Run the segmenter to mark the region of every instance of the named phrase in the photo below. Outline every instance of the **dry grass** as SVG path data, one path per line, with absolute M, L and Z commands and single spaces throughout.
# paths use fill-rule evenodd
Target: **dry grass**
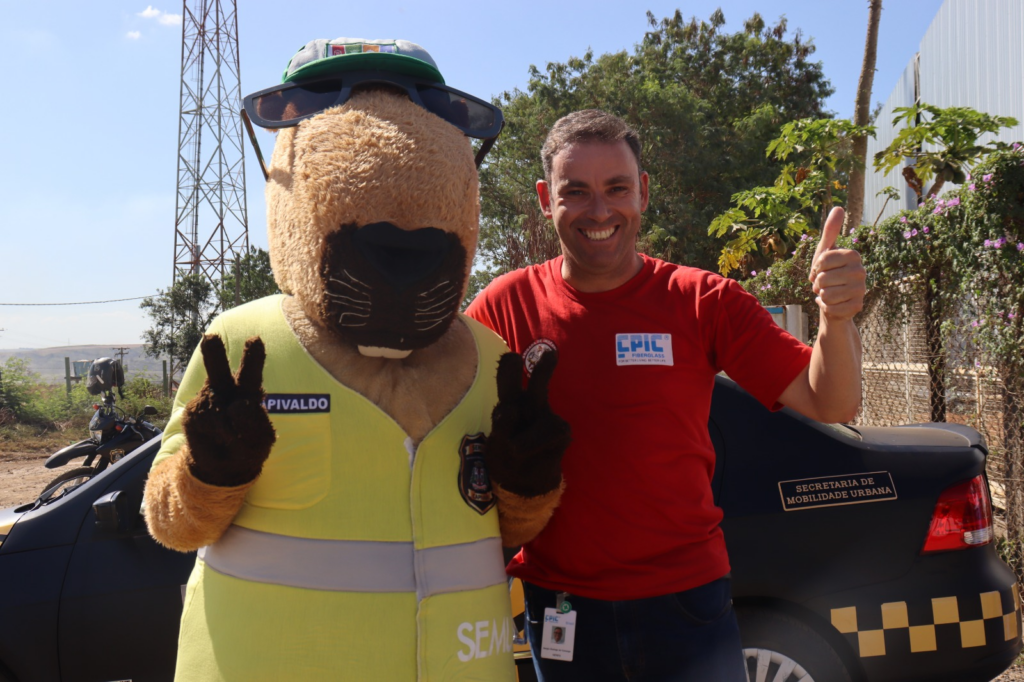
M 16 423 L 0 426 L 0 458 L 7 459 L 18 455 L 52 453 L 69 444 L 89 436 L 87 429 L 67 429 L 62 431 L 52 427 L 43 427 Z

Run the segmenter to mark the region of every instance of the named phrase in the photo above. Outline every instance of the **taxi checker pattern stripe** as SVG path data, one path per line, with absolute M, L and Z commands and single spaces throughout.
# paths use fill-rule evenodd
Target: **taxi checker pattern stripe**
M 858 629 L 857 606 L 831 609 L 831 623 L 841 633 L 855 637 L 855 648 L 861 657 L 884 656 L 888 653 L 908 653 L 903 637 L 898 640 L 900 651 L 887 651 L 885 631 L 907 631 L 909 653 L 937 651 L 941 647 L 936 633 L 944 630 L 958 630 L 956 639 L 962 648 L 978 647 L 1016 639 L 1020 636 L 1018 628 L 1020 601 L 1018 587 L 1015 583 L 1010 591 L 992 591 L 979 594 L 981 619 L 962 620 L 957 596 L 930 599 L 931 622 L 911 625 L 906 601 L 881 604 L 882 629 Z M 985 631 L 998 634 L 991 642 Z M 947 643 L 955 638 L 942 637 Z M 888 642 L 894 644 L 891 635 Z
M 232 525 L 216 544 L 200 549 L 199 556 L 209 568 L 226 575 L 250 581 L 319 590 L 380 593 L 387 592 L 416 592 L 419 600 L 437 594 L 485 588 L 507 582 L 499 538 L 489 538 L 473 542 L 416 550 L 413 543 L 324 540 L 293 537 L 269 533 Z

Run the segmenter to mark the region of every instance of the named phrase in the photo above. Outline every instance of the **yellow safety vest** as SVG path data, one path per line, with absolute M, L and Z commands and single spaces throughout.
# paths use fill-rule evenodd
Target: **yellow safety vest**
M 482 465 L 482 444 L 497 397 L 494 375 L 499 355 L 508 350 L 500 338 L 470 318 L 462 317 L 476 340 L 478 373 L 464 399 L 416 448 L 395 421 L 361 395 L 342 385 L 308 355 L 288 326 L 281 308 L 283 296 L 271 296 L 224 313 L 209 328 L 224 338 L 232 368 L 239 365 L 245 339 L 260 335 L 267 351 L 263 383 L 277 442 L 234 523 L 216 544 L 202 549 L 188 584 L 180 637 L 176 679 L 190 682 L 279 680 L 492 681 L 515 680 L 511 643 L 515 633 L 501 551 L 497 512 Z M 182 409 L 205 381 L 205 369 L 198 349 L 188 366 L 155 465 L 185 443 L 180 424 Z

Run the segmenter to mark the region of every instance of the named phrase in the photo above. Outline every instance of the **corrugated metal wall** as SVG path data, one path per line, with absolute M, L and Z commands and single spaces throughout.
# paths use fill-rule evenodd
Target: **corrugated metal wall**
M 921 42 L 919 56 L 919 84 L 921 101 L 941 107 L 966 106 L 992 115 L 1011 116 L 1018 120 L 1018 126 L 1002 130 L 997 139 L 1009 142 L 1024 140 L 1024 2 L 1020 0 L 945 0 Z M 874 154 L 887 146 L 897 133 L 891 126 L 893 108 L 912 105 L 914 98 L 914 63 L 912 59 L 886 102 L 876 123 L 877 139 L 869 140 L 868 151 L 869 170 Z M 869 171 L 866 181 L 864 222 L 874 221 L 885 199 L 874 195 L 887 185 L 895 186 L 901 194 L 901 206 L 887 205 L 883 218 L 897 213 L 901 208 L 913 206 L 913 193 L 897 170 L 886 176 Z
M 884 204 L 885 208 L 881 219 L 898 213 L 901 209 L 913 207 L 916 203 L 901 174 L 901 169 L 897 168 L 887 174 L 872 171 L 872 164 L 875 153 L 889 146 L 899 130 L 891 125 L 894 108 L 912 106 L 915 100 L 915 62 L 913 59 L 905 69 L 896 86 L 883 106 L 876 122 L 876 139 L 869 138 L 867 160 L 868 171 L 865 175 L 865 206 L 862 222 L 873 224 Z M 900 194 L 900 202 L 885 202 L 885 197 L 875 195 L 887 186 L 896 187 Z

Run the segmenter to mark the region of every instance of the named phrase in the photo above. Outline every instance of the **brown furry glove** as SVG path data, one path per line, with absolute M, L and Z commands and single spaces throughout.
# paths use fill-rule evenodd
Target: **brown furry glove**
M 548 384 L 557 362 L 557 352 L 549 351 L 543 354 L 535 367 L 525 391 L 522 386 L 523 358 L 517 353 L 506 353 L 500 358 L 497 377 L 499 401 L 492 413 L 492 428 L 485 451 L 485 462 L 490 478 L 503 489 L 524 497 L 534 497 L 548 493 L 559 488 L 561 481 L 561 459 L 571 440 L 570 428 L 567 422 L 550 410 L 547 394 Z
M 232 376 L 223 340 L 217 335 L 205 335 L 200 345 L 207 374 L 207 380 L 200 392 L 186 405 L 182 423 L 189 450 L 187 465 L 191 474 L 202 483 L 228 487 L 249 483 L 258 477 L 276 439 L 275 433 L 262 402 L 265 396 L 262 386 L 262 373 L 266 356 L 262 340 L 258 336 L 247 340 L 237 375 Z

